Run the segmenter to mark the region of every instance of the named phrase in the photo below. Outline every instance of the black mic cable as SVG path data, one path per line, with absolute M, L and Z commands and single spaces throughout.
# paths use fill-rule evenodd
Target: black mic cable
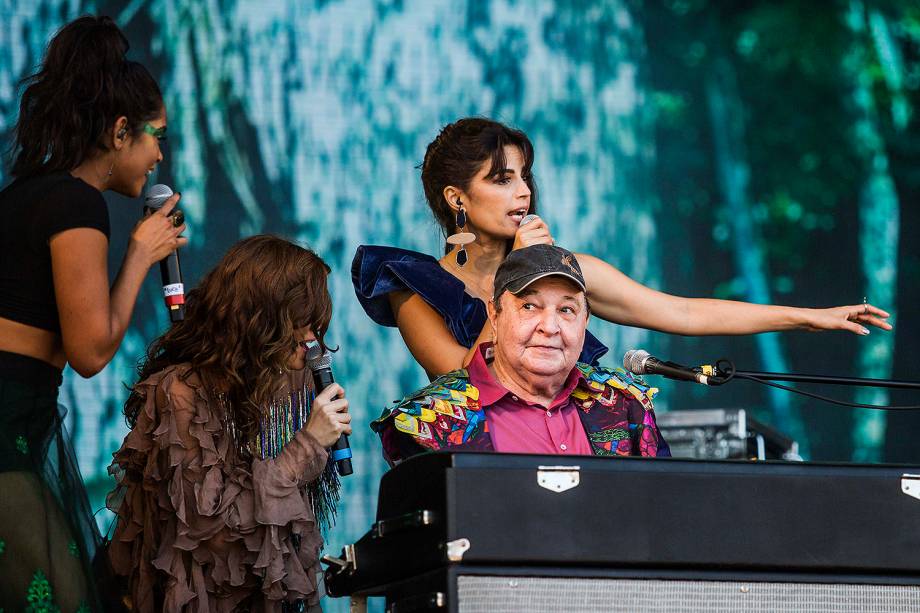
M 852 385 L 876 387 L 898 387 L 910 389 L 920 387 L 920 383 L 914 382 L 893 382 L 865 379 L 838 380 L 834 377 L 826 377 L 829 381 L 820 381 L 821 376 L 809 375 L 795 377 L 774 373 L 761 373 L 737 371 L 733 362 L 726 359 L 721 359 L 716 362 L 716 370 L 721 384 L 726 383 L 734 379 L 742 379 L 751 381 L 836 405 L 841 406 L 874 410 L 902 411 L 913 411 L 920 410 L 920 405 L 872 405 L 841 400 L 777 383 L 768 379 L 790 380 L 801 379 L 812 379 L 811 383 L 822 383 Z
M 331 354 L 327 351 L 320 355 L 321 348 L 318 343 L 308 349 L 307 357 L 308 365 L 313 375 L 315 394 L 319 394 L 334 382 L 331 367 Z M 353 474 L 352 461 L 352 454 L 347 435 L 342 433 L 330 450 L 330 459 L 334 461 L 339 475 L 346 476 Z
M 174 250 L 159 262 L 164 298 L 169 314 L 171 322 L 183 321 L 184 317 L 184 308 L 185 298 L 178 250 Z M 173 196 L 173 189 L 163 184 L 156 184 L 148 189 L 145 199 L 144 213 L 158 211 L 169 198 Z M 175 209 L 170 214 L 176 227 L 181 226 L 184 221 L 184 216 L 181 211 Z

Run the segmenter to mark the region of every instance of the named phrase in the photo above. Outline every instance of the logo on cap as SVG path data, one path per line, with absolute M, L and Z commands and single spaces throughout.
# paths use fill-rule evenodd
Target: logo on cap
M 573 266 L 572 262 L 574 257 L 571 253 L 561 258 L 561 263 L 569 269 L 577 278 L 581 278 L 581 273 Z

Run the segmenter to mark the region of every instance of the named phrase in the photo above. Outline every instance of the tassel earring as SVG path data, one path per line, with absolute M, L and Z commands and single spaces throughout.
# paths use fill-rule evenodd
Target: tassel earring
M 462 204 L 459 199 L 455 202 L 459 208 L 456 217 L 456 226 L 459 231 L 447 237 L 446 242 L 449 244 L 460 246 L 456 254 L 456 261 L 458 266 L 462 267 L 467 263 L 468 259 L 467 253 L 464 246 L 475 241 L 475 234 L 464 231 L 466 223 L 466 214 Z

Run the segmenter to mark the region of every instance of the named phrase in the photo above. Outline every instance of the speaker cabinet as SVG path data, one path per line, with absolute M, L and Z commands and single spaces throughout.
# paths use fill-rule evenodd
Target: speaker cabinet
M 411 579 L 387 588 L 387 613 L 419 613 L 431 611 L 450 613 L 589 613 L 604 612 L 645 613 L 780 612 L 839 613 L 887 613 L 920 611 L 920 587 L 916 578 L 832 576 L 820 575 L 745 575 L 720 572 L 702 573 L 696 572 L 670 578 L 642 577 L 640 573 L 562 569 L 465 568 L 461 565 Z

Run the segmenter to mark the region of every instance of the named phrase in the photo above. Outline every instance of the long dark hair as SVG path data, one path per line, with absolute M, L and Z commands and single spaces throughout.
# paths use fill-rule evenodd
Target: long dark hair
M 456 215 L 442 194 L 446 186 L 453 186 L 466 191 L 478 171 L 486 161 L 490 161 L 490 175 L 495 175 L 507 166 L 504 151 L 505 145 L 513 145 L 520 149 L 524 159 L 523 174 L 531 193 L 529 213 L 535 213 L 537 204 L 537 191 L 532 172 L 534 156 L 533 145 L 525 133 L 486 118 L 471 117 L 462 119 L 444 126 L 436 138 L 428 145 L 422 167 L 422 181 L 426 199 L 445 238 L 454 232 L 456 224 Z
M 257 428 L 261 410 L 276 396 L 284 373 L 289 371 L 288 360 L 297 348 L 294 330 L 309 326 L 325 350 L 324 338 L 332 315 L 332 305 L 326 281 L 330 268 L 312 251 L 272 235 L 258 235 L 239 241 L 187 296 L 185 318 L 152 343 L 138 369 L 139 382 L 172 364 L 186 363 L 204 380 L 219 386 L 228 394 L 234 424 L 247 439 Z M 145 399 L 134 388 L 126 402 L 125 415 L 129 426 L 134 426 Z
M 15 140 L 9 154 L 14 160 L 11 171 L 14 176 L 22 177 L 49 172 L 72 169 L 98 152 L 107 150 L 104 138 L 119 116 L 127 116 L 129 132 L 135 137 L 143 127 L 143 123 L 157 117 L 163 110 L 162 95 L 153 77 L 141 64 L 125 59 L 130 44 L 112 19 L 105 16 L 83 16 L 65 25 L 51 40 L 39 71 L 23 79 L 22 84 L 26 86 L 20 104 Z

